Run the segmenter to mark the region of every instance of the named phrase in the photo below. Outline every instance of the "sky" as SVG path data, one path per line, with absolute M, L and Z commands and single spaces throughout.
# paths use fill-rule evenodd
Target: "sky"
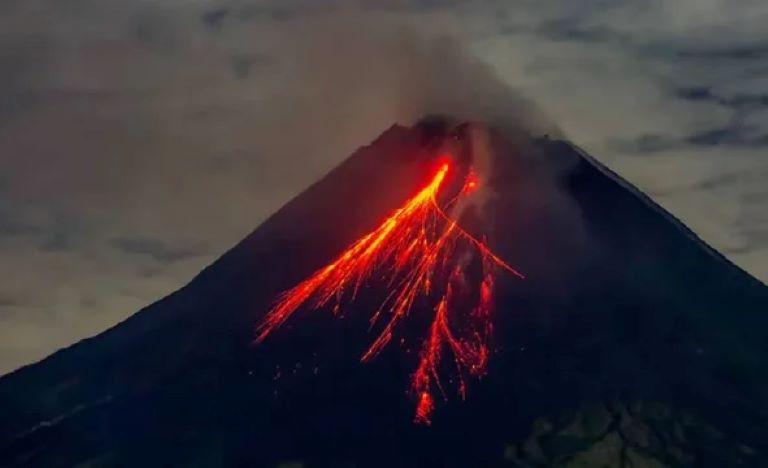
M 498 108 L 569 138 L 644 191 L 736 263 L 765 282 L 768 278 L 768 27 L 768 3 L 763 0 L 169 0 L 69 0 L 3 0 L 0 7 L 0 375 L 118 323 L 142 307 L 178 289 L 293 196 L 396 121 L 406 123 L 446 94 L 466 103 Z M 513 90 L 513 99 L 496 102 L 492 91 L 501 86 Z

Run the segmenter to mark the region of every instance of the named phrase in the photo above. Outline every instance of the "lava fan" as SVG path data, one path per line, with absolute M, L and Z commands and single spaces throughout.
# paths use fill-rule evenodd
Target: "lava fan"
M 474 236 L 459 225 L 460 216 L 478 189 L 478 178 L 472 169 L 463 168 L 446 156 L 441 162 L 430 182 L 398 208 L 376 229 L 357 240 L 334 260 L 291 289 L 282 294 L 257 328 L 257 343 L 262 341 L 301 307 L 317 309 L 331 304 L 335 315 L 354 302 L 362 288 L 378 287 L 383 289 L 381 304 L 371 315 L 370 325 L 378 334 L 361 358 L 365 362 L 375 357 L 393 339 L 399 324 L 417 309 L 431 311 L 430 323 L 421 342 L 418 364 L 411 378 L 411 390 L 417 401 L 415 422 L 429 424 L 434 406 L 434 396 L 437 391 L 445 397 L 446 393 L 440 377 L 442 371 L 454 367 L 459 394 L 463 399 L 467 393 L 465 381 L 468 376 L 483 376 L 489 355 L 489 340 L 492 330 L 491 313 L 495 271 L 502 270 L 520 278 L 524 276 L 493 253 L 482 238 Z

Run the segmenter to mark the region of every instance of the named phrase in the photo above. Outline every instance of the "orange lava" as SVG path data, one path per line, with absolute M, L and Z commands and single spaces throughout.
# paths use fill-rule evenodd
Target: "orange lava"
M 427 336 L 422 342 L 418 366 L 411 379 L 411 389 L 417 400 L 415 422 L 430 424 L 434 405 L 434 391 L 439 391 L 445 397 L 440 377 L 444 351 L 450 352 L 456 367 L 459 393 L 463 399 L 466 394 L 465 376 L 483 376 L 489 353 L 489 339 L 492 331 L 491 314 L 494 270 L 499 267 L 522 279 L 521 274 L 493 253 L 484 242 L 474 237 L 458 225 L 439 204 L 438 197 L 452 166 L 447 163 L 442 165 L 429 183 L 392 214 L 376 229 L 360 238 L 332 262 L 281 295 L 258 327 L 256 341 L 261 342 L 303 305 L 315 309 L 334 303 L 334 313 L 338 313 L 342 304 L 353 302 L 360 289 L 371 279 L 387 287 L 387 295 L 370 320 L 371 328 L 377 327 L 379 321 L 385 319 L 380 332 L 360 360 L 366 361 L 376 356 L 391 340 L 400 321 L 407 317 L 417 299 L 435 311 Z M 452 205 L 477 188 L 479 178 L 470 170 L 457 196 L 447 204 Z M 468 270 L 473 258 L 480 261 L 481 273 L 471 274 Z

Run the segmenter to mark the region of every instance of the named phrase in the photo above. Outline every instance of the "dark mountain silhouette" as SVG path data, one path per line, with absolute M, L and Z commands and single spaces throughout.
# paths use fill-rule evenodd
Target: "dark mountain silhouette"
M 496 226 L 488 238 L 497 252 L 527 274 L 526 281 L 500 277 L 495 309 L 494 349 L 486 378 L 470 382 L 468 400 L 439 401 L 432 426 L 413 425 L 413 399 L 405 393 L 415 357 L 392 345 L 373 361 L 362 365 L 358 359 L 370 340 L 366 314 L 348 313 L 343 320 L 333 319 L 328 310 L 303 311 L 262 344 L 253 347 L 254 327 L 278 294 L 329 261 L 357 237 L 370 230 L 424 182 L 427 162 L 436 142 L 449 137 L 447 127 L 433 121 L 411 128 L 394 126 L 289 203 L 182 289 L 146 308 L 110 330 L 58 352 L 40 362 L 0 378 L 0 467 L 545 467 L 768 466 L 768 289 L 698 239 L 690 230 L 634 188 L 567 141 L 494 133 L 493 197 L 488 208 Z

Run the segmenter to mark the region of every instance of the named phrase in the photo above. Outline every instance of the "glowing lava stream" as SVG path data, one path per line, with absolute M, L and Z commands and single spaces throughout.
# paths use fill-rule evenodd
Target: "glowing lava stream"
M 378 336 L 360 359 L 365 362 L 375 357 L 392 338 L 396 325 L 407 316 L 417 298 L 423 297 L 433 307 L 434 313 L 427 337 L 422 342 L 418 366 L 411 379 L 411 389 L 417 400 L 415 422 L 429 424 L 434 406 L 434 390 L 446 396 L 440 380 L 441 357 L 446 349 L 452 353 L 457 372 L 459 393 L 463 399 L 466 393 L 465 375 L 481 376 L 485 372 L 489 351 L 488 343 L 492 329 L 491 316 L 494 267 L 499 267 L 520 278 L 524 277 L 493 253 L 486 244 L 462 229 L 438 204 L 438 196 L 451 166 L 447 163 L 442 165 L 429 184 L 398 209 L 376 229 L 360 238 L 332 262 L 280 296 L 258 327 L 256 341 L 261 342 L 303 305 L 316 309 L 335 301 L 334 313 L 338 313 L 343 300 L 353 302 L 361 287 L 375 274 L 375 279 L 387 287 L 387 296 L 370 320 L 372 328 L 386 314 L 387 320 Z M 458 194 L 449 205 L 470 193 L 477 185 L 476 177 L 470 172 Z M 479 259 L 480 273 L 471 274 L 468 269 L 472 258 Z

